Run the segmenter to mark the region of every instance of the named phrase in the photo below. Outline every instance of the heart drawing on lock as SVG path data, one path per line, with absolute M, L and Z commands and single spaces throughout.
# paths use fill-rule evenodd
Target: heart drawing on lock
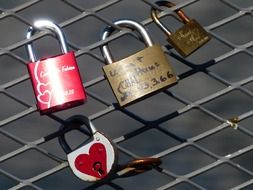
M 43 78 L 41 78 L 41 71 L 43 71 L 43 69 L 41 67 L 41 61 L 37 61 L 34 68 L 34 74 L 37 85 L 36 84 L 37 92 L 38 92 L 37 99 L 40 103 L 45 104 L 46 104 L 49 109 L 50 105 L 50 104 L 52 96 L 52 90 L 53 90 L 51 85 L 50 82 L 46 83 L 45 84 Z
M 47 104 L 49 108 L 50 106 L 51 96 L 51 92 L 47 90 L 46 90 L 42 93 L 38 94 L 37 98 L 39 102 L 44 103 L 42 104 Z
M 89 154 L 81 154 L 76 157 L 75 161 L 75 165 L 76 169 L 82 173 L 101 179 L 108 175 L 107 170 L 107 158 L 106 149 L 104 145 L 100 143 L 96 143 L 92 145 L 89 150 Z
M 46 83 L 47 84 L 43 83 L 38 83 L 37 86 L 37 91 L 41 94 L 43 94 L 45 91 L 52 92 L 53 88 L 52 90 L 52 86 L 50 82 Z
M 43 83 L 38 83 L 37 86 L 37 91 L 39 94 L 37 96 L 37 100 L 41 103 L 46 104 L 49 109 L 50 105 L 50 104 L 52 96 L 52 88 L 50 83 L 45 84 Z

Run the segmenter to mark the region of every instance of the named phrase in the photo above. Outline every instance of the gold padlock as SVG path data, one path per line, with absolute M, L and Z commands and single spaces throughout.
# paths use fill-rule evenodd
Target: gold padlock
M 210 40 L 211 38 L 209 34 L 205 30 L 196 20 L 188 18 L 182 10 L 175 10 L 176 13 L 179 17 L 180 21 L 184 23 L 184 26 L 177 30 L 173 33 L 161 23 L 162 22 L 158 19 L 157 12 L 158 10 L 152 7 L 151 12 L 151 16 L 154 22 L 167 34 L 169 43 L 184 57 L 188 56 Z M 175 4 L 167 1 L 158 1 L 155 3 L 159 6 L 164 6 L 170 8 L 174 6 L 175 6 Z
M 145 29 L 140 23 L 130 20 L 124 19 L 126 20 L 119 20 L 113 23 L 120 27 L 134 29 L 139 32 L 148 47 L 134 54 L 119 61 L 115 62 L 112 57 L 107 44 L 103 45 L 101 50 L 104 57 L 108 65 L 104 66 L 103 70 L 108 81 L 115 95 L 120 106 L 124 106 L 128 104 L 132 103 L 153 93 L 159 90 L 161 90 L 177 82 L 177 78 L 174 73 L 163 51 L 161 46 L 157 44 L 153 44 L 152 40 Z M 114 28 L 109 26 L 104 31 L 102 36 L 102 40 L 105 40 L 114 30 Z

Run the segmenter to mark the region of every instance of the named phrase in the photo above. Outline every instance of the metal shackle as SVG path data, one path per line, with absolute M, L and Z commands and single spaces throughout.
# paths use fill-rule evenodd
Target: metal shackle
M 34 34 L 36 30 L 40 30 L 47 29 L 55 33 L 60 43 L 61 50 L 63 54 L 69 53 L 68 52 L 68 46 L 67 48 L 65 37 L 63 33 L 58 25 L 49 20 L 39 20 L 34 22 L 34 27 L 30 26 L 27 33 L 26 38 L 26 39 L 30 39 L 33 34 L 34 36 Z M 27 49 L 30 61 L 35 62 L 36 60 L 36 56 L 33 50 L 33 47 L 31 43 L 28 43 L 27 45 Z
M 66 154 L 68 154 L 73 151 L 72 150 L 68 144 L 65 137 L 65 134 L 70 131 L 74 129 L 84 133 L 87 133 L 87 129 L 86 131 L 82 126 L 84 125 L 88 128 L 89 134 L 90 132 L 91 138 L 97 131 L 97 130 L 91 121 L 86 117 L 82 115 L 76 115 L 67 119 L 64 124 L 60 126 L 60 130 L 61 130 L 63 134 L 61 134 L 58 138 L 60 144 Z
M 151 16 L 154 22 L 160 27 L 162 31 L 168 35 L 171 35 L 172 33 L 167 27 L 166 28 L 164 24 L 162 24 L 162 23 L 159 19 L 157 14 L 158 10 L 153 7 L 152 6 L 151 12 Z M 184 23 L 185 24 L 189 22 L 190 22 L 191 19 L 185 15 L 185 14 L 180 8 L 179 10 L 175 10 L 176 13 L 179 17 L 180 21 Z M 165 1 L 161 0 L 163 1 L 158 1 L 155 3 L 159 6 L 163 6 L 169 8 L 174 7 L 172 6 L 177 6 L 173 3 L 168 1 Z
M 135 21 L 126 19 L 122 19 L 122 20 L 115 21 L 114 24 L 120 27 L 125 28 L 133 29 L 137 31 L 142 37 L 146 45 L 147 46 L 149 47 L 154 45 L 148 33 L 145 29 L 144 26 L 139 23 Z M 110 51 L 107 44 L 106 44 L 102 46 L 102 52 L 103 56 L 108 64 L 110 64 L 114 62 L 114 60 Z M 104 40 L 111 35 L 111 33 L 115 30 L 113 27 L 109 26 L 107 27 L 106 27 L 102 35 L 102 40 Z

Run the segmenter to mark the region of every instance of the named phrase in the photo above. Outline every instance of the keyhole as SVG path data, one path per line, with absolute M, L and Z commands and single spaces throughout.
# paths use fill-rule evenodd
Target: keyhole
M 94 162 L 93 167 L 94 170 L 98 172 L 101 177 L 105 172 L 103 171 L 101 162 L 97 161 L 98 162 Z

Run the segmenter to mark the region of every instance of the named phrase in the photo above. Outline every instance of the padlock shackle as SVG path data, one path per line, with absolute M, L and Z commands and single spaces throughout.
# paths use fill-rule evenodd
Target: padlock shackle
M 57 37 L 58 38 L 62 53 L 65 54 L 69 52 L 68 47 L 66 43 L 65 37 L 60 27 L 56 24 L 49 20 L 37 20 L 39 21 L 35 21 L 33 25 L 34 25 L 34 27 L 30 26 L 27 33 L 26 38 L 26 39 L 30 39 L 33 34 L 34 36 L 34 34 L 36 30 L 40 30 L 47 29 L 55 33 Z M 28 43 L 26 46 L 27 48 L 28 54 L 30 61 L 34 62 L 37 60 L 36 57 L 35 52 L 34 54 L 32 43 Z
M 26 45 L 28 54 L 30 61 L 35 62 L 36 60 L 37 59 L 35 54 L 33 50 L 32 43 L 31 45 L 30 43 Z M 35 30 L 33 29 L 34 28 L 30 26 L 28 29 L 26 37 L 26 39 L 30 39 L 33 34 L 34 36 Z
M 68 154 L 73 151 L 72 150 L 71 148 L 68 144 L 65 137 L 65 134 L 73 129 L 78 130 L 82 132 L 87 131 L 81 126 L 85 125 L 88 129 L 92 137 L 97 131 L 97 130 L 93 124 L 86 116 L 80 115 L 75 115 L 73 116 L 72 116 L 66 120 L 65 121 L 63 125 L 61 125 L 59 130 L 62 131 L 63 131 L 61 135 L 59 135 L 58 140 L 65 153 Z
M 128 28 L 136 30 L 142 37 L 147 47 L 153 46 L 153 42 L 150 37 L 148 33 L 145 29 L 144 26 L 137 22 L 132 20 L 127 19 L 124 19 L 116 21 L 115 20 L 114 24 L 120 27 L 124 28 Z M 106 44 L 102 46 L 102 53 L 104 58 L 108 64 L 110 64 L 114 62 L 114 60 L 107 44 Z M 103 32 L 102 37 L 101 39 L 104 40 L 111 35 L 115 28 L 109 26 L 105 28 Z
M 151 17 L 153 20 L 164 33 L 170 36 L 172 33 L 159 19 L 157 14 L 158 10 L 153 7 L 152 6 L 151 13 Z M 176 12 L 176 13 L 179 17 L 180 21 L 184 23 L 185 24 L 189 22 L 190 22 L 191 19 L 188 17 L 186 15 L 181 9 L 173 11 Z M 163 6 L 169 8 L 174 7 L 172 6 L 177 6 L 173 3 L 168 1 L 160 0 L 162 1 L 157 1 L 156 4 L 161 7 Z

